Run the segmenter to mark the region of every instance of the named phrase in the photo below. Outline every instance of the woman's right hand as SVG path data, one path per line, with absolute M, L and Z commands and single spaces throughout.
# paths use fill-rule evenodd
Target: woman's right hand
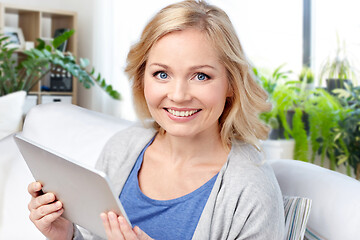
M 32 197 L 30 202 L 28 206 L 30 213 L 30 219 L 43 235 L 49 239 L 72 239 L 73 235 L 73 224 L 61 216 L 64 211 L 63 207 L 61 202 L 56 200 L 56 196 L 52 193 L 43 194 L 42 189 L 42 185 L 38 182 L 34 182 L 28 185 L 28 191 Z

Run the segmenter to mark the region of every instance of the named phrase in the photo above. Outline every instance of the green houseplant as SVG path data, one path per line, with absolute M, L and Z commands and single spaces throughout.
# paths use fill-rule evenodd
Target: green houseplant
M 269 139 L 294 139 L 295 144 L 293 157 L 298 160 L 314 162 L 315 157 L 318 153 L 321 157 L 321 165 L 323 165 L 326 155 L 330 160 L 332 170 L 336 168 L 335 144 L 334 144 L 336 135 L 332 133 L 332 129 L 338 127 L 339 121 L 344 117 L 344 109 L 336 98 L 325 91 L 321 89 L 316 89 L 310 90 L 306 89 L 307 81 L 289 81 L 289 71 L 286 78 L 282 81 L 278 81 L 271 94 L 269 94 L 273 107 L 271 111 L 264 113 L 260 116 L 272 129 Z M 267 78 L 263 76 L 260 80 L 260 82 Z M 311 155 L 309 154 L 310 149 Z
M 269 94 L 269 99 L 272 103 L 273 107 L 271 111 L 264 113 L 260 116 L 272 129 L 270 136 L 270 142 L 279 139 L 294 139 L 294 147 L 293 158 L 314 163 L 316 155 L 320 157 L 320 165 L 324 166 L 325 158 L 329 159 L 330 165 L 330 169 L 335 170 L 340 164 L 346 164 L 348 171 L 348 175 L 350 175 L 349 165 L 353 168 L 358 177 L 360 173 L 360 87 L 355 88 L 350 85 L 348 87 L 351 91 L 337 89 L 333 92 L 341 92 L 343 97 L 346 101 L 320 88 L 309 90 L 306 87 L 307 81 L 290 81 L 289 70 L 287 77 L 274 82 L 276 83 Z M 275 75 L 268 76 L 262 75 L 257 71 L 255 74 L 262 85 Z M 276 72 L 283 72 L 280 67 Z M 274 136 L 274 132 L 279 133 Z
M 295 142 L 294 151 L 294 159 L 314 162 L 315 157 L 318 153 L 321 158 L 321 165 L 324 165 L 325 156 L 330 159 L 330 169 L 335 170 L 338 163 L 336 152 L 338 148 L 336 141 L 343 141 L 332 131 L 339 126 L 340 122 L 344 119 L 347 109 L 343 107 L 335 97 L 322 89 L 306 90 L 303 83 L 301 88 L 297 87 L 295 82 L 288 82 L 288 83 L 277 87 L 273 94 L 273 109 L 264 115 L 270 115 L 272 118 L 277 117 L 280 127 L 284 129 L 284 135 L 286 139 L 293 138 Z M 309 141 L 311 148 L 311 156 L 309 156 Z
M 112 86 L 107 84 L 100 74 L 95 74 L 94 67 L 88 72 L 89 60 L 80 58 L 78 63 L 76 58 L 70 53 L 63 53 L 57 50 L 57 47 L 70 37 L 75 32 L 71 30 L 54 39 L 50 45 L 46 45 L 44 41 L 38 40 L 39 43 L 36 48 L 22 52 L 15 48 L 9 47 L 8 37 L 0 35 L 0 140 L 12 133 L 21 130 L 23 110 L 23 106 L 27 92 L 50 72 L 53 66 L 60 66 L 64 69 L 72 74 L 78 81 L 82 83 L 85 88 L 89 88 L 93 85 L 97 84 L 108 94 L 115 99 L 120 99 L 120 94 L 112 88 Z
M 274 70 L 271 74 L 267 75 L 263 74 L 255 67 L 253 67 L 253 72 L 255 76 L 258 80 L 262 87 L 266 90 L 269 95 L 270 98 L 278 85 L 284 84 L 288 79 L 291 72 L 292 71 L 284 71 L 283 68 L 285 64 L 282 64 Z
M 307 161 L 307 156 L 308 148 L 306 128 L 307 127 L 306 114 L 304 111 L 302 102 L 306 99 L 307 93 L 305 90 L 305 80 L 301 85 L 299 81 L 289 81 L 291 71 L 283 71 L 282 69 L 283 65 L 274 70 L 274 71 L 270 76 L 262 75 L 257 71 L 254 72 L 261 84 L 269 93 L 269 99 L 272 103 L 273 107 L 271 111 L 261 114 L 260 118 L 271 127 L 270 140 L 278 140 L 285 139 L 287 140 L 294 139 L 294 148 L 293 157 L 300 160 Z M 270 88 L 267 86 L 273 86 Z M 273 85 L 268 84 L 269 82 Z
M 347 85 L 345 89 L 338 89 L 334 91 L 337 96 L 341 99 L 347 110 L 346 114 L 343 120 L 339 122 L 339 127 L 332 130 L 337 135 L 336 144 L 336 153 L 339 160 L 339 164 L 346 163 L 348 168 L 348 175 L 350 175 L 350 171 L 349 167 L 352 167 L 355 175 L 357 179 L 360 179 L 360 86 L 354 87 L 351 85 Z
M 302 85 L 303 82 L 305 82 L 305 88 L 310 90 L 313 89 L 314 89 L 314 75 L 311 69 L 311 68 L 304 66 L 301 71 L 299 75 L 299 81 L 302 83 L 298 85 Z
M 345 44 L 341 48 L 339 37 L 338 40 L 338 46 L 333 56 L 329 56 L 324 62 L 321 69 L 320 76 L 320 87 L 324 78 L 325 78 L 328 91 L 331 93 L 334 89 L 343 88 L 345 83 L 351 84 L 352 82 L 356 83 L 356 70 L 353 64 L 346 51 Z
M 275 69 L 272 73 L 267 75 L 262 73 L 255 67 L 253 69 L 254 74 L 261 86 L 266 90 L 269 95 L 269 100 L 273 103 L 273 107 L 271 111 L 260 115 L 260 118 L 272 128 L 272 132 L 270 135 L 270 139 L 276 139 L 280 137 L 284 139 L 283 132 L 283 126 L 282 128 L 280 117 L 278 113 L 284 108 L 287 107 L 282 104 L 274 104 L 274 94 L 278 93 L 280 88 L 288 81 L 289 75 L 292 71 L 283 71 L 282 69 L 284 65 L 281 65 Z M 286 103 L 286 101 L 282 101 L 282 103 Z
M 312 96 L 306 101 L 305 106 L 306 111 L 309 116 L 309 126 L 310 130 L 309 133 L 312 151 L 311 162 L 314 162 L 316 154 L 319 154 L 321 157 L 321 165 L 325 164 L 324 163 L 325 157 L 328 157 L 330 161 L 330 169 L 335 170 L 337 162 L 335 153 L 336 149 L 336 144 L 335 142 L 337 138 L 336 134 L 332 130 L 338 127 L 340 122 L 344 117 L 346 110 L 334 96 L 330 94 L 326 91 L 322 89 L 317 89 L 313 91 Z
M 97 84 L 109 94 L 113 99 L 120 99 L 120 94 L 112 88 L 112 86 L 107 84 L 100 74 L 96 75 L 93 67 L 90 72 L 87 70 L 89 63 L 89 59 L 80 58 L 78 64 L 76 57 L 69 53 L 63 53 L 56 49 L 75 32 L 71 30 L 54 39 L 51 45 L 46 45 L 44 41 L 38 39 L 39 44 L 34 48 L 20 53 L 17 48 L 9 48 L 8 38 L 0 34 L 0 97 L 14 92 L 23 90 L 27 92 L 41 79 L 48 73 L 49 73 L 52 65 L 60 66 L 69 72 L 82 83 L 85 88 L 90 88 L 92 85 Z
M 312 71 L 309 67 L 303 67 L 303 68 L 299 76 L 299 79 L 301 82 L 312 83 L 314 82 L 314 75 Z
M 294 158 L 300 160 L 304 161 L 308 161 L 308 140 L 307 136 L 309 122 L 308 121 L 308 115 L 306 111 L 305 104 L 307 100 L 311 97 L 312 91 L 306 91 L 305 88 L 306 82 L 301 83 L 301 84 L 297 81 L 290 81 L 285 84 L 279 86 L 275 90 L 272 99 L 273 104 L 273 108 L 270 112 L 264 114 L 269 114 L 273 117 L 277 116 L 276 117 L 279 121 L 280 128 L 283 128 L 284 136 L 286 139 L 293 138 L 295 142 L 294 151 Z

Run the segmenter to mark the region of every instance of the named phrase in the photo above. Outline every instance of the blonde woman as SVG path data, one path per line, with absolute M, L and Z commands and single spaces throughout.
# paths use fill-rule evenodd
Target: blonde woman
M 258 139 L 266 139 L 269 130 L 258 118 L 258 114 L 270 109 L 265 91 L 259 87 L 250 73 L 250 69 L 230 20 L 224 11 L 203 1 L 187 0 L 164 8 L 146 25 L 139 42 L 132 47 L 128 55 L 128 64 L 126 71 L 133 84 L 132 90 L 138 116 L 147 123 L 152 120 L 151 127 L 136 126 L 115 134 L 107 144 L 97 164 L 97 168 L 107 173 L 111 180 L 134 228 L 130 227 L 124 219 L 111 212 L 101 214 L 108 239 L 257 239 L 283 239 L 284 216 L 281 192 L 272 170 L 264 160 L 258 146 Z M 33 198 L 29 205 L 31 219 L 42 233 L 50 239 L 82 239 L 89 234 L 81 232 L 71 223 L 61 217 L 63 211 L 61 202 L 50 203 L 56 198 L 50 194 L 39 195 L 40 183 L 31 183 L 28 188 Z

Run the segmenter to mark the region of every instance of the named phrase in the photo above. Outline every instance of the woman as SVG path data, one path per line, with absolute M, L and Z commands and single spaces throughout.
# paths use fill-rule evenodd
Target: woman
M 116 134 L 107 144 L 97 164 L 97 168 L 107 173 L 113 184 L 132 224 L 137 227 L 132 229 L 123 218 L 109 212 L 101 215 L 107 235 L 111 239 L 282 239 L 284 227 L 283 205 L 280 189 L 271 169 L 264 161 L 258 146 L 258 139 L 266 139 L 269 130 L 258 118 L 258 114 L 270 109 L 265 91 L 256 84 L 230 20 L 223 11 L 202 1 L 189 0 L 168 6 L 160 11 L 145 28 L 140 40 L 129 52 L 126 71 L 133 82 L 133 92 L 136 109 L 140 119 L 153 119 L 151 127 L 133 127 Z M 56 197 L 52 194 L 39 195 L 42 186 L 38 183 L 31 183 L 28 190 L 33 197 L 29 205 L 31 219 L 47 238 L 80 239 L 85 236 L 68 221 L 61 217 L 63 211 L 61 202 L 52 203 Z

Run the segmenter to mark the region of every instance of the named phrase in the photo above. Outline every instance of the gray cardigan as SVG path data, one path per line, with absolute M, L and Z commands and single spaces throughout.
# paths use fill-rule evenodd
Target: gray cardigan
M 220 171 L 194 233 L 193 239 L 200 240 L 238 239 L 275 240 L 282 240 L 285 226 L 283 201 L 280 189 L 271 167 L 263 160 L 263 156 L 251 145 L 236 141 L 232 145 L 228 159 Z M 140 152 L 156 133 L 154 129 L 147 129 L 136 126 L 124 130 L 114 135 L 107 143 L 95 167 L 106 173 L 110 179 L 117 195 L 119 195 L 131 171 Z M 81 233 L 76 227 L 74 239 L 99 239 L 99 238 L 82 229 Z

